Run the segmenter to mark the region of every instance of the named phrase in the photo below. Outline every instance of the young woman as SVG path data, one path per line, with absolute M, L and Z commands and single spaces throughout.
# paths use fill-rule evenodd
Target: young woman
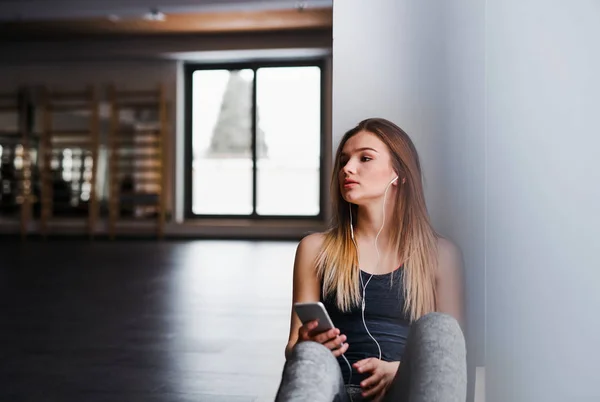
M 276 400 L 318 402 L 371 400 L 380 401 L 464 401 L 466 397 L 466 364 L 464 339 L 461 328 L 464 322 L 462 263 L 460 253 L 452 243 L 436 234 L 430 223 L 424 197 L 421 169 L 416 149 L 407 134 L 392 122 L 376 118 L 364 120 L 344 135 L 337 150 L 331 188 L 333 207 L 333 222 L 329 231 L 309 235 L 302 239 L 296 251 L 293 282 L 293 302 L 322 301 L 336 328 L 315 334 L 316 321 L 303 324 L 292 310 L 289 340 L 286 349 L 286 362 Z

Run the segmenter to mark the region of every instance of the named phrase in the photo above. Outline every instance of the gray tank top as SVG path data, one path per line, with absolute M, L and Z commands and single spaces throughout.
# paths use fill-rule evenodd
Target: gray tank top
M 403 269 L 401 267 L 391 273 L 373 276 L 366 288 L 365 322 L 370 333 L 377 341 L 381 347 L 382 361 L 401 361 L 409 331 L 410 319 L 403 312 L 405 302 L 403 294 Z M 351 365 L 358 360 L 370 357 L 379 357 L 379 351 L 376 344 L 366 331 L 362 318 L 361 306 L 357 307 L 346 313 L 341 312 L 337 307 L 333 297 L 321 298 L 335 326 L 340 329 L 341 334 L 346 334 L 349 347 L 345 355 Z M 337 358 L 346 384 L 350 376 L 348 366 L 343 357 Z M 353 367 L 352 372 L 351 384 L 358 384 L 367 376 L 357 373 Z M 366 284 L 371 274 L 361 271 L 362 281 Z

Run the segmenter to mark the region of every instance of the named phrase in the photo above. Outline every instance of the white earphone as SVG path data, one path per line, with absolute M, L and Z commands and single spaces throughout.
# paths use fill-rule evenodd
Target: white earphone
M 359 276 L 363 290 L 362 305 L 361 307 L 363 323 L 366 331 L 377 346 L 379 354 L 379 360 L 381 360 L 382 356 L 381 348 L 379 344 L 369 331 L 365 320 L 366 298 L 366 288 L 373 276 L 372 273 L 367 281 L 367 282 L 363 284 L 362 276 L 359 271 Z M 377 254 L 377 263 L 375 269 L 377 270 L 380 260 L 380 256 L 377 243 L 378 242 L 378 238 L 385 224 L 385 205 L 387 197 L 387 192 L 391 184 L 395 181 L 399 179 L 398 175 L 387 184 L 384 196 L 382 212 L 382 224 L 375 238 L 375 246 Z M 358 254 L 358 248 L 354 234 L 353 225 L 352 208 L 350 203 L 349 205 L 351 238 Z M 353 372 L 350 368 L 350 375 Z M 349 362 L 347 362 L 349 366 L 350 367 Z

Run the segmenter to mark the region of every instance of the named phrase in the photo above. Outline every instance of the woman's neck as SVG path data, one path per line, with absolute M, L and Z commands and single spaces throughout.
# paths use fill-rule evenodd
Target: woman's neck
M 385 218 L 383 212 L 383 203 L 364 205 L 358 207 L 357 212 L 357 220 L 355 230 L 362 237 L 368 240 L 375 240 L 377 236 L 378 244 L 389 244 L 389 242 L 392 231 L 393 224 L 392 223 L 393 207 L 387 203 L 386 205 Z
M 390 207 L 386 212 L 384 221 L 381 206 L 368 209 L 364 205 L 358 208 L 357 215 L 357 224 L 355 230 L 355 236 L 359 260 L 359 265 L 363 271 L 373 274 L 383 274 L 388 273 L 394 270 L 399 266 L 400 260 L 396 248 L 392 243 L 393 228 L 395 227 L 391 218 L 393 212 Z

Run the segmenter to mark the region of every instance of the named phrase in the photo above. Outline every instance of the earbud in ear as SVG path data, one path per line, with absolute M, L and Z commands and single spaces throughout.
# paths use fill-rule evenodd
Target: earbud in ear
M 354 237 L 353 225 L 352 208 L 351 204 L 349 204 L 349 209 L 350 221 L 350 225 L 351 237 L 353 241 L 355 240 Z

